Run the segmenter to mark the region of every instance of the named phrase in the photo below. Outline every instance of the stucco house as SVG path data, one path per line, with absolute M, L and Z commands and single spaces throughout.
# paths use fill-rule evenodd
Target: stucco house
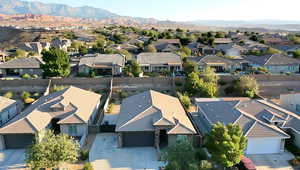
M 67 51 L 69 47 L 70 47 L 72 43 L 71 40 L 67 39 L 58 38 L 54 38 L 51 43 L 51 47 L 60 49 L 66 51 Z
M 279 55 L 277 54 L 273 54 L 275 55 L 256 56 L 251 55 L 243 56 L 244 59 L 248 61 L 249 61 L 251 67 L 255 68 L 262 67 L 267 69 L 268 71 L 269 72 L 274 74 L 291 73 L 299 73 L 299 69 L 300 61 L 296 59 Z
M 18 114 L 17 103 L 17 101 L 0 96 L 0 127 L 13 118 Z
M 240 126 L 248 140 L 248 144 L 245 153 L 248 154 L 271 154 L 284 152 L 284 147 L 285 139 L 290 138 L 287 132 L 293 133 L 296 137 L 295 144 L 299 146 L 300 142 L 300 132 L 299 134 L 300 126 L 300 117 L 296 114 L 287 110 L 280 106 L 271 102 L 264 100 L 253 100 L 245 98 L 217 98 L 215 99 L 200 98 L 196 99 L 198 112 L 192 115 L 194 121 L 197 125 L 197 127 L 201 133 L 209 133 L 213 124 L 219 122 L 226 124 L 232 123 Z
M 43 72 L 43 71 L 40 67 L 41 64 L 43 64 L 43 62 L 41 58 L 37 57 L 30 57 L 28 58 L 24 58 L 14 59 L 1 64 L 0 65 L 0 75 L 5 76 L 19 76 L 25 74 L 36 75 L 41 76 Z
M 96 75 L 120 75 L 122 72 L 125 65 L 125 58 L 123 55 L 119 54 L 88 54 L 81 58 L 80 57 L 79 66 L 79 73 L 82 74 L 90 74 L 91 71 L 95 71 Z
M 213 55 L 206 55 L 208 56 L 193 57 L 189 57 L 188 60 L 192 61 L 198 64 L 199 70 L 202 70 L 207 67 L 210 67 L 215 69 L 215 72 L 220 73 L 226 73 L 234 72 L 237 70 L 242 70 L 242 66 L 243 67 L 239 60 L 235 60 L 226 58 L 224 57 Z
M 166 70 L 170 71 L 171 72 L 175 72 L 182 71 L 182 61 L 180 56 L 176 54 L 172 53 L 164 53 L 160 52 L 162 53 L 141 53 L 135 57 L 137 62 L 141 67 L 144 72 L 160 72 Z
M 185 111 L 178 98 L 174 97 L 151 90 L 149 90 L 124 99 L 122 102 L 120 113 L 117 122 L 116 127 L 116 131 L 118 134 L 118 141 L 119 147 L 128 147 L 149 146 L 153 146 L 159 148 L 170 145 L 174 144 L 178 140 L 185 139 L 183 138 L 189 139 L 193 137 L 191 136 L 197 133 L 193 126 Z
M 22 43 L 17 47 L 25 51 L 32 52 L 39 54 L 41 54 L 42 50 L 45 49 L 45 50 L 49 50 L 50 47 L 50 43 L 43 42 L 45 43 L 39 42 L 24 42 L 26 43 Z
M 154 46 L 155 46 L 158 52 L 174 52 L 178 50 L 181 46 L 180 40 L 178 39 L 160 39 L 155 42 L 154 41 Z
M 9 149 L 24 148 L 31 144 L 35 133 L 49 129 L 53 130 L 56 134 L 64 133 L 74 137 L 80 144 L 82 146 L 86 139 L 88 132 L 88 125 L 94 121 L 96 117 L 100 103 L 101 95 L 72 86 L 65 89 L 42 97 L 32 104 L 10 121 L 4 126 L 0 128 L 0 149 Z

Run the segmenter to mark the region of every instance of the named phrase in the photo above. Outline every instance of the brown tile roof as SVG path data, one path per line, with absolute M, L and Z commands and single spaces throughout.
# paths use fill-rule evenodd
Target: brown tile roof
M 9 122 L 9 123 L 0 129 L 0 134 L 17 133 L 34 133 L 44 129 L 47 127 L 53 118 L 60 118 L 59 124 L 66 124 L 73 123 L 75 124 L 80 123 L 87 124 L 96 106 L 100 102 L 101 95 L 72 86 L 65 89 L 42 97 L 32 104 L 20 114 Z
M 116 129 L 117 132 L 136 131 L 154 131 L 156 126 L 163 126 L 170 125 L 173 127 L 167 132 L 170 134 L 195 134 L 196 132 L 178 98 L 174 97 L 151 90 L 129 97 L 123 100 L 119 117 L 117 122 Z

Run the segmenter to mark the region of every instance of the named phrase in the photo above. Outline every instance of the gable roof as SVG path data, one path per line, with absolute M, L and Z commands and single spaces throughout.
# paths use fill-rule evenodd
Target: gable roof
M 0 112 L 8 107 L 9 107 L 14 104 L 16 103 L 16 101 L 11 99 L 0 96 Z
M 235 99 L 224 101 L 226 100 L 220 99 L 210 100 L 209 98 L 206 102 L 204 97 L 203 99 L 196 100 L 198 108 L 200 113 L 204 114 L 209 123 L 212 124 L 219 122 L 226 124 L 232 123 L 233 124 L 237 124 L 241 127 L 243 131 L 245 136 L 250 137 L 273 137 L 288 138 L 289 136 L 282 130 L 274 125 L 273 125 L 266 121 L 266 120 L 261 113 L 268 109 L 272 109 L 256 100 L 233 100 Z M 201 125 L 196 125 L 199 126 L 201 129 Z
M 195 134 L 196 132 L 178 98 L 167 95 L 151 90 L 150 90 L 127 98 L 123 100 L 120 113 L 118 119 L 116 127 L 116 132 L 141 131 L 154 131 L 156 126 L 173 126 L 168 132 L 168 134 Z
M 190 57 L 189 59 L 193 61 L 198 63 L 199 64 L 224 64 L 222 63 L 230 64 L 234 64 L 236 63 L 232 60 L 228 59 L 227 58 L 214 55 L 206 55 L 208 56 L 194 57 Z
M 182 64 L 182 61 L 180 56 L 176 54 L 172 53 L 169 53 L 161 52 L 159 53 L 141 53 L 138 55 L 137 56 L 137 63 L 141 65 L 146 64 Z
M 266 66 L 271 65 L 299 65 L 300 63 L 300 61 L 296 59 L 288 57 L 286 57 L 279 55 L 274 55 L 256 56 L 251 55 L 249 56 L 244 56 L 245 59 L 255 64 Z
M 70 87 L 60 91 L 42 97 L 32 104 L 20 114 L 10 121 L 4 126 L 0 130 L 0 134 L 19 133 L 35 133 L 47 127 L 53 118 L 57 118 L 61 120 L 59 120 L 58 124 L 83 124 L 88 123 L 89 120 L 94 111 L 95 108 L 99 102 L 101 95 L 71 86 Z
M 41 58 L 35 57 L 30 57 L 28 58 L 24 58 L 14 59 L 4 63 L 0 64 L 0 69 L 13 68 L 15 69 L 20 68 L 30 68 L 28 69 L 40 68 L 40 65 L 44 63 L 43 62 Z
M 100 54 L 96 53 L 98 54 L 88 54 L 81 58 L 79 63 L 79 67 L 81 65 L 86 65 L 90 67 L 94 67 L 94 66 L 106 64 L 109 65 L 113 65 L 124 66 L 125 62 L 125 57 L 120 54 Z

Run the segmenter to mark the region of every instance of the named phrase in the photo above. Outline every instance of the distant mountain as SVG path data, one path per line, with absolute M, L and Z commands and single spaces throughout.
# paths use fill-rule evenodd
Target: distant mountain
M 115 17 L 119 16 L 118 15 L 103 9 L 90 7 L 86 6 L 82 7 L 71 7 L 66 5 L 58 4 L 47 4 L 39 2 L 31 2 L 16 0 L 0 0 L 0 13 L 3 14 L 38 14 L 55 16 L 74 17 L 80 18 L 97 19 L 105 19 Z

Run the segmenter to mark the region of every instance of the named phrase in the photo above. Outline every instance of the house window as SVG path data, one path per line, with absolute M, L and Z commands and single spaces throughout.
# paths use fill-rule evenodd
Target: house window
M 69 134 L 77 134 L 77 126 L 75 125 L 69 125 Z

